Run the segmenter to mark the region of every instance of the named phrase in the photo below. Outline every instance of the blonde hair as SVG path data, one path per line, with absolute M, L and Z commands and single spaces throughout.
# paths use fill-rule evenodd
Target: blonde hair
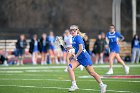
M 78 34 L 83 38 L 85 35 L 85 33 L 83 33 L 80 31 L 78 26 L 76 25 L 72 25 L 71 24 L 70 29 L 76 29 Z
M 83 39 L 85 35 L 86 34 L 82 32 L 78 29 L 77 31 L 79 35 L 80 35 Z

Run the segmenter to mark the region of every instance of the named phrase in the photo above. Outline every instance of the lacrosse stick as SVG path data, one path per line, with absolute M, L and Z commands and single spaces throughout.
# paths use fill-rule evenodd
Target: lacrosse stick
M 64 41 L 63 41 L 62 37 L 57 36 L 56 39 L 55 43 L 57 44 L 55 45 L 58 45 L 64 49 L 66 50 L 66 46 Z M 66 51 L 69 52 L 73 54 L 75 53 L 75 49 L 73 48 L 70 49 Z
M 56 38 L 55 44 L 58 46 L 60 46 L 64 48 L 65 50 L 65 47 L 66 49 L 65 44 L 62 38 L 63 37 L 58 36 Z

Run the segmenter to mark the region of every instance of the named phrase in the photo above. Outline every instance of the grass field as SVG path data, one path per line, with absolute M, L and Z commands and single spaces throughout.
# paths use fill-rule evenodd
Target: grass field
M 9 67 L 0 66 L 0 93 L 68 93 L 68 89 L 71 85 L 71 83 L 67 72 L 64 72 L 65 65 L 56 65 L 58 66 L 52 65 L 41 66 L 39 65 L 35 66 L 29 65 L 25 65 L 23 66 L 7 66 Z M 119 78 L 102 78 L 103 81 L 108 85 L 107 92 L 108 93 L 140 93 L 140 78 L 125 78 L 127 79 Z M 78 67 L 75 71 L 78 87 L 81 88 L 73 93 L 99 93 L 99 87 L 97 83 L 93 78 L 89 76 L 85 69 L 82 72 Z M 106 76 L 104 74 L 106 73 L 108 69 L 108 65 L 94 65 L 94 67 L 97 73 L 98 73 L 102 76 Z M 139 75 L 140 77 L 140 65 L 130 65 L 129 63 L 130 69 L 130 74 L 127 76 L 132 75 L 136 76 Z M 123 69 L 122 69 L 121 65 L 114 65 L 114 75 L 111 76 L 114 76 L 119 75 L 126 76 Z

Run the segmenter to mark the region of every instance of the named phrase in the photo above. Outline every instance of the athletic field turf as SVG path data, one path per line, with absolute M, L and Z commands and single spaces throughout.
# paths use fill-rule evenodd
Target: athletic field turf
M 35 66 L 29 65 L 25 65 L 23 66 L 7 66 L 9 67 L 0 66 L 0 93 L 68 93 L 68 89 L 71 85 L 71 83 L 67 72 L 64 72 L 65 65 L 51 65 L 41 66 L 39 65 Z M 140 93 L 140 65 L 136 64 L 133 65 L 129 64 L 128 64 L 130 67 L 130 73 L 129 75 L 125 75 L 124 71 L 121 66 L 122 65 L 114 65 L 114 75 L 108 76 L 104 74 L 108 71 L 108 65 L 94 65 L 94 67 L 97 73 L 98 73 L 102 76 L 102 80 L 108 85 L 107 92 L 108 93 Z M 80 89 L 74 92 L 75 93 L 99 93 L 99 87 L 97 83 L 93 78 L 89 76 L 85 69 L 82 72 L 78 67 L 75 71 L 77 83 Z

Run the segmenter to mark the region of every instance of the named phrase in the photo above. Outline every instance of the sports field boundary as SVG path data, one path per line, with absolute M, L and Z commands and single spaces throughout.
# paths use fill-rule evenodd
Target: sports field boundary
M 51 68 L 55 69 L 62 68 L 66 68 L 66 66 L 60 66 L 62 65 L 58 66 L 60 65 L 56 66 L 48 66 L 50 65 L 42 66 L 37 65 L 39 66 L 28 66 L 24 65 L 26 66 L 15 66 L 17 67 L 13 66 L 0 66 L 0 69 L 51 69 Z M 107 68 L 110 66 L 108 65 L 93 65 L 94 68 Z M 130 67 L 140 67 L 140 65 L 138 64 L 136 65 L 127 65 Z M 123 67 L 121 65 L 114 65 L 113 68 Z

